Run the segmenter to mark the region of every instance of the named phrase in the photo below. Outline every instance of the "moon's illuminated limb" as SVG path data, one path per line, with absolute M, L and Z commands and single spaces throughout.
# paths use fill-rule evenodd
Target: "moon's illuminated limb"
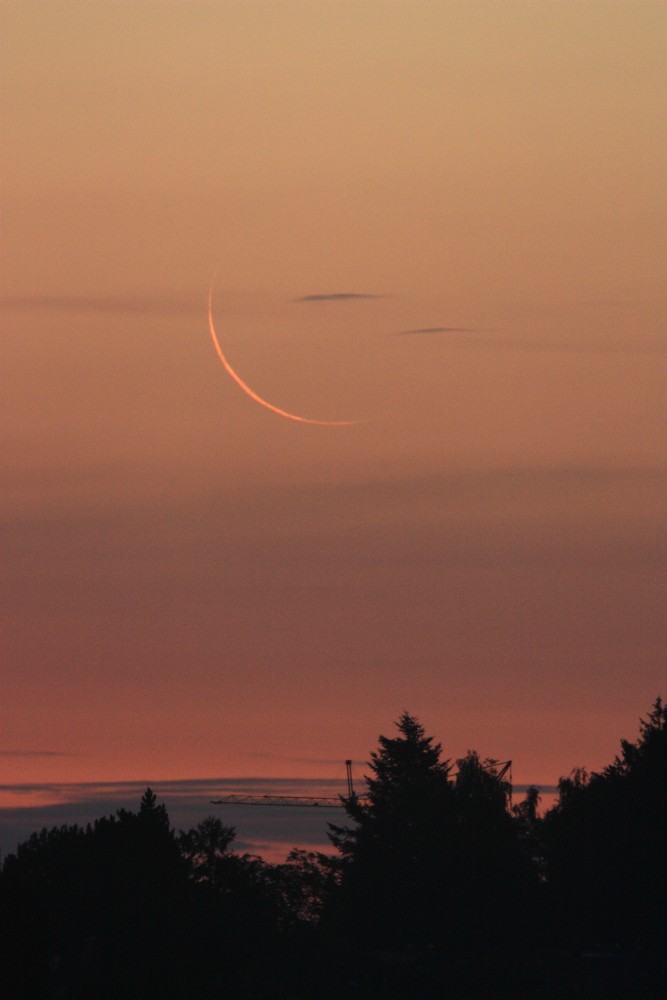
M 212 312 L 213 288 L 216 274 L 214 271 L 209 289 L 208 302 L 208 321 L 210 334 L 217 354 L 226 371 L 249 397 L 261 405 L 280 416 L 301 423 L 325 426 L 350 426 L 359 422 L 357 421 L 336 421 L 312 419 L 297 415 L 281 409 L 262 398 L 248 386 L 232 367 L 222 351 L 215 329 Z

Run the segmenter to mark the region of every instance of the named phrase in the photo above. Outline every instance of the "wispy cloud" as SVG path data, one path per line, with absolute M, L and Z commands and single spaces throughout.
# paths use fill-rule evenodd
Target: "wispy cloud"
M 667 350 L 667 344 L 657 339 L 625 339 L 618 337 L 607 340 L 599 339 L 575 339 L 535 337 L 520 337 L 500 335 L 490 335 L 474 328 L 441 326 L 409 329 L 386 334 L 391 337 L 400 337 L 418 335 L 465 334 L 471 336 L 444 338 L 445 345 L 465 346 L 470 348 L 506 352 L 524 352 L 548 354 L 572 354 L 603 355 L 623 353 L 642 354 L 662 354 Z
M 331 758 L 283 755 L 267 752 L 254 751 L 247 753 L 249 757 L 262 759 L 277 760 L 292 763 L 300 763 L 312 765 L 320 764 L 340 770 L 342 769 L 344 762 L 342 758 Z M 364 766 L 367 762 L 354 760 L 352 764 Z
M 622 353 L 643 354 L 664 353 L 667 348 L 667 344 L 654 340 L 626 339 L 616 338 L 607 340 L 599 339 L 576 339 L 516 338 L 500 338 L 486 337 L 471 342 L 490 349 L 524 351 L 542 353 L 552 353 L 602 355 Z
M 334 794 L 344 790 L 344 778 L 263 777 L 236 777 L 228 776 L 189 779 L 155 780 L 148 778 L 130 781 L 72 782 L 37 782 L 0 784 L 0 792 L 24 796 L 48 797 L 53 804 L 91 802 L 113 805 L 140 799 L 143 792 L 149 786 L 159 794 L 174 799 L 208 799 L 215 795 L 245 792 L 254 794 L 301 795 L 329 793 Z
M 311 294 L 299 297 L 293 300 L 300 303 L 334 301 L 363 300 L 368 300 L 386 298 L 385 295 L 366 293 L 339 292 L 335 293 L 323 293 Z
M 433 327 L 425 327 L 402 330 L 391 335 L 396 336 L 402 336 L 426 334 L 467 333 L 475 332 L 473 328 L 456 326 L 435 326 Z
M 38 309 L 54 311 L 110 313 L 182 314 L 201 311 L 201 305 L 193 297 L 183 296 L 79 296 L 57 295 L 24 295 L 22 296 L 7 296 L 0 299 L 0 307 L 19 310 Z
M 33 758 L 56 757 L 67 757 L 72 755 L 64 752 L 49 750 L 41 750 L 30 749 L 26 750 L 0 750 L 0 758 Z
M 151 787 L 157 795 L 173 804 L 210 805 L 213 798 L 218 799 L 222 796 L 247 794 L 256 796 L 333 797 L 345 793 L 346 785 L 342 778 L 335 779 L 283 777 L 220 777 L 191 779 L 91 782 L 41 782 L 0 784 L 0 794 L 14 796 L 22 802 L 21 806 L 0 805 L 0 826 L 3 814 L 16 811 L 84 805 L 101 811 L 100 816 L 107 810 L 138 804 L 147 787 Z M 536 782 L 545 791 L 555 791 L 555 786 Z M 529 785 L 514 785 L 515 791 L 525 791 Z
M 137 811 L 145 787 L 150 786 L 167 808 L 170 819 L 176 829 L 187 829 L 211 814 L 219 815 L 238 829 L 239 835 L 233 845 L 236 850 L 260 853 L 268 860 L 283 860 L 288 848 L 298 844 L 323 849 L 330 847 L 326 832 L 326 823 L 338 814 L 335 805 L 309 809 L 297 806 L 263 809 L 254 805 L 212 804 L 230 794 L 243 794 L 333 798 L 345 792 L 344 780 L 296 778 L 220 777 L 195 779 L 65 783 L 50 782 L 0 785 L 0 852 L 3 856 L 29 837 L 33 831 L 68 824 L 84 825 L 123 808 Z
M 245 792 L 263 795 L 325 796 L 329 798 L 345 793 L 344 782 L 318 779 L 272 778 L 208 778 L 167 781 L 139 781 L 0 785 L 0 792 L 7 803 L 0 806 L 0 850 L 3 856 L 29 837 L 34 830 L 72 824 L 86 825 L 121 808 L 138 809 L 141 796 L 149 784 L 156 793 L 158 800 L 165 803 L 171 822 L 176 829 L 187 829 L 199 822 L 207 815 L 213 814 L 236 827 L 238 835 L 232 846 L 236 850 L 258 853 L 269 861 L 283 861 L 289 847 L 297 845 L 311 849 L 332 850 L 327 834 L 327 823 L 341 816 L 336 806 L 263 808 L 253 805 L 216 804 L 218 800 L 228 794 Z M 547 795 L 555 791 L 555 786 L 541 784 L 541 791 Z M 526 785 L 515 785 L 514 792 L 526 791 Z

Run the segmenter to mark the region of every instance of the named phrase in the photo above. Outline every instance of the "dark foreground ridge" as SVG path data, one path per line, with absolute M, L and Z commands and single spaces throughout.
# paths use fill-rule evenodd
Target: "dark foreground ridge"
M 349 822 L 329 828 L 335 856 L 293 850 L 284 864 L 268 864 L 258 857 L 231 851 L 235 831 L 213 816 L 179 835 L 171 827 L 166 810 L 148 788 L 136 813 L 124 809 L 87 827 L 66 826 L 36 833 L 5 860 L 0 875 L 0 995 L 11 1000 L 330 1000 L 346 999 L 557 1000 L 561 998 L 647 998 L 660 996 L 667 969 L 667 706 L 657 699 L 634 744 L 623 739 L 619 756 L 599 774 L 578 770 L 560 781 L 557 805 L 540 817 L 538 789 L 530 789 L 523 802 L 511 808 L 500 766 L 471 752 L 453 764 L 412 715 L 402 714 L 395 737 L 380 737 L 362 799 L 352 794 L 342 800 Z

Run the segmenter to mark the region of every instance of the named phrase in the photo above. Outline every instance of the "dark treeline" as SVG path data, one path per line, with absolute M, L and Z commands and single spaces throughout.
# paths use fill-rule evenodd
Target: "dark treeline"
M 124 810 L 86 827 L 66 826 L 36 833 L 6 859 L 0 873 L 1 995 L 18 1000 L 295 1000 L 302 998 L 484 998 L 649 997 L 661 995 L 667 969 L 667 707 L 658 698 L 634 743 L 622 740 L 620 755 L 600 773 L 576 772 L 560 781 L 558 803 L 541 816 L 537 788 L 513 808 L 498 765 L 471 752 L 456 763 L 442 758 L 442 749 L 411 714 L 403 713 L 394 738 L 382 737 L 372 757 L 364 796 L 344 799 L 347 823 L 330 829 L 335 856 L 294 850 L 282 865 L 232 851 L 234 830 L 212 816 L 180 835 L 171 828 L 167 812 L 148 788 L 136 813 Z

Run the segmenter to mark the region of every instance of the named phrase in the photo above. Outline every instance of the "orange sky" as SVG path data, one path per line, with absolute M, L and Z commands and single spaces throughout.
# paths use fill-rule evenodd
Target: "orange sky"
M 224 774 L 335 776 L 334 760 L 364 759 L 404 708 L 416 713 L 452 757 L 469 750 L 514 761 L 514 780 L 552 783 L 576 765 L 603 766 L 665 686 L 665 294 L 667 5 L 653 3 L 243 2 L 41 2 L 3 0 L 3 189 L 5 633 L 0 727 L 4 782 L 196 778 Z M 214 352 L 207 326 L 207 288 L 217 266 L 214 318 L 225 356 L 254 392 L 283 410 L 321 420 L 360 420 L 349 428 L 300 425 L 261 408 L 231 380 Z

